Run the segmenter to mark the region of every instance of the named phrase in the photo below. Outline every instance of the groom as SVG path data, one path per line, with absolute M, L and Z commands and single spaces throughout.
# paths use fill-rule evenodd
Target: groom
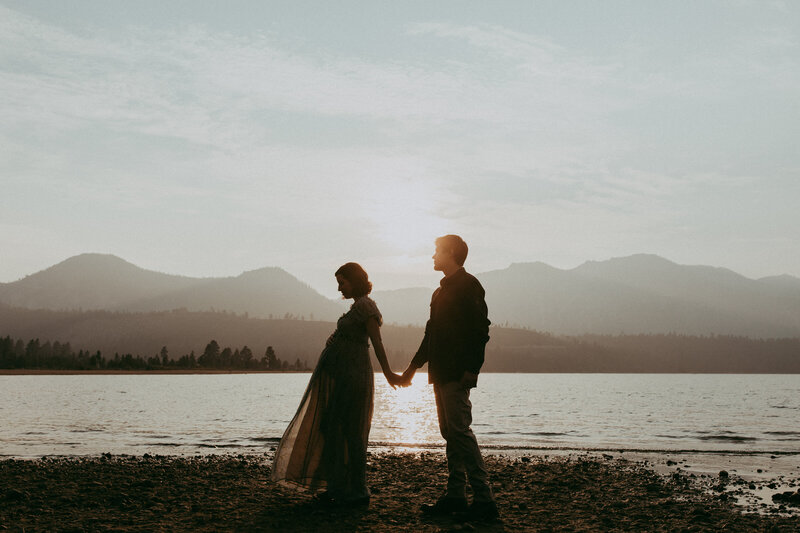
M 439 287 L 433 294 L 430 306 L 430 318 L 427 323 L 423 340 L 415 356 L 402 376 L 402 383 L 408 385 L 419 367 L 428 362 L 429 381 L 434 387 L 440 431 L 446 442 L 446 452 L 449 474 L 446 491 L 435 503 L 421 506 L 424 515 L 445 515 L 456 513 L 468 520 L 489 520 L 498 518 L 498 512 L 477 441 L 470 427 L 472 421 L 470 389 L 476 387 L 479 372 L 484 360 L 485 345 L 489 338 L 489 323 L 484 290 L 478 280 L 463 268 L 468 252 L 467 244 L 458 235 L 446 235 L 435 240 L 434 269 L 444 274 Z M 474 496 L 472 505 L 467 506 L 466 489 L 468 479 Z

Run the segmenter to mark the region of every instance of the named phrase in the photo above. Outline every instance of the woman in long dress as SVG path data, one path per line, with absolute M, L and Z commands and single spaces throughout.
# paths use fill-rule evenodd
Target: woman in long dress
M 391 371 L 380 335 L 381 315 L 375 302 L 368 297 L 372 286 L 364 269 L 356 263 L 346 263 L 334 273 L 344 299 L 354 299 L 351 309 L 338 319 L 335 331 L 329 338 L 312 375 L 297 412 L 285 432 L 276 451 L 272 472 L 273 481 L 319 493 L 317 497 L 324 503 L 348 505 L 368 503 L 370 494 L 366 484 L 366 452 L 372 416 L 374 380 L 368 351 L 370 339 L 384 375 L 392 388 L 399 383 L 400 377 Z

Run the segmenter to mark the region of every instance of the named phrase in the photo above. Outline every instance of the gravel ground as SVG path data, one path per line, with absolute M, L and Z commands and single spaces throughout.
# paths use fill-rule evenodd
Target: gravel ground
M 496 493 L 502 520 L 492 523 L 462 523 L 452 518 L 426 519 L 418 511 L 419 503 L 435 501 L 447 479 L 443 453 L 418 453 L 372 453 L 369 458 L 368 482 L 374 495 L 367 508 L 330 509 L 317 505 L 309 495 L 292 491 L 269 482 L 270 456 L 260 455 L 178 457 L 168 456 L 112 456 L 0 461 L 0 530 L 22 531 L 431 531 L 799 531 L 800 518 L 774 512 L 770 514 L 746 513 L 722 492 L 716 493 L 680 474 L 661 475 L 639 463 L 612 458 L 519 456 L 513 458 L 489 455 L 485 458 Z

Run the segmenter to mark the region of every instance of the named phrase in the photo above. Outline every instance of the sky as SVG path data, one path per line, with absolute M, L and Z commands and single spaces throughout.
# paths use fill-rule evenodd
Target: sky
M 84 252 L 110 253 L 149 270 L 199 277 L 231 276 L 267 266 L 279 266 L 326 295 L 337 293 L 333 272 L 345 261 L 361 262 L 379 290 L 437 283 L 430 258 L 436 236 L 458 232 L 471 247 L 466 267 L 474 273 L 505 268 L 513 263 L 539 261 L 561 268 L 638 253 L 654 253 L 678 263 L 723 266 L 751 278 L 800 272 L 800 3 L 789 1 L 404 1 L 77 1 L 0 0 L 0 282 L 11 282 Z

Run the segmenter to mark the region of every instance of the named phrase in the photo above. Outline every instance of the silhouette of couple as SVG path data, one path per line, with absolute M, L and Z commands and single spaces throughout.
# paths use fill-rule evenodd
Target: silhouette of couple
M 373 409 L 373 375 L 368 352 L 370 340 L 385 378 L 392 387 L 409 385 L 417 369 L 427 362 L 429 382 L 433 384 L 440 431 L 446 442 L 446 453 L 449 475 L 445 492 L 435 503 L 421 505 L 422 513 L 430 515 L 460 514 L 467 520 L 495 519 L 498 512 L 478 445 L 470 426 L 472 421 L 470 389 L 475 387 L 483 361 L 489 326 L 483 288 L 476 278 L 463 269 L 469 248 L 459 236 L 447 235 L 436 239 L 433 268 L 445 275 L 431 298 L 430 315 L 420 347 L 404 373 L 398 376 L 390 368 L 380 334 L 382 318 L 375 302 L 368 297 L 372 286 L 364 269 L 356 263 L 347 263 L 335 272 L 338 288 L 344 298 L 354 300 L 350 310 L 340 318 L 322 353 L 295 415 L 285 432 L 276 451 L 272 473 L 273 481 L 316 492 L 319 503 L 334 506 L 367 505 L 371 496 L 366 483 L 366 454 Z M 467 482 L 472 487 L 473 503 L 468 505 L 466 494 Z

